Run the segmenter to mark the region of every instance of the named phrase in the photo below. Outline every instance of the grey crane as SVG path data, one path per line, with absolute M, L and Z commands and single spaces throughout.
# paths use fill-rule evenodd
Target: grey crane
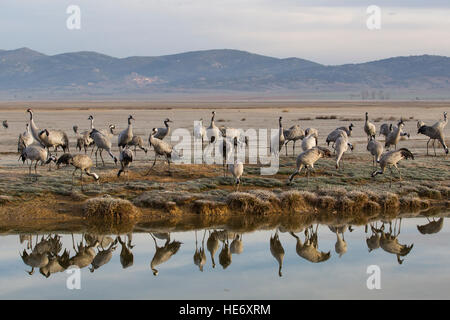
M 333 142 L 333 147 L 334 145 L 334 143 L 339 136 L 341 135 L 341 131 L 344 131 L 347 135 L 349 137 L 351 136 L 354 125 L 351 123 L 348 127 L 342 126 L 344 127 L 339 127 L 334 130 L 327 136 L 326 141 L 326 142 L 329 147 L 330 142 Z
M 90 126 L 90 130 L 85 131 L 80 134 L 78 134 L 78 126 L 73 126 L 73 130 L 77 135 L 77 148 L 80 152 L 83 148 L 84 150 L 86 155 L 88 149 L 91 145 L 94 149 L 95 142 L 94 144 L 94 140 L 90 137 L 90 133 L 94 128 L 94 119 L 92 115 L 88 116 L 88 121 L 89 119 L 91 123 Z
M 386 138 L 385 143 L 385 147 L 388 148 L 393 144 L 396 150 L 397 144 L 398 144 L 400 140 L 402 135 L 402 131 L 405 125 L 402 119 L 398 122 L 398 123 L 396 127 L 393 127 L 391 132 L 390 132 Z
M 401 148 L 401 149 L 388 152 L 383 155 L 380 160 L 380 169 L 373 172 L 371 176 L 374 177 L 379 174 L 383 174 L 388 166 L 391 172 L 390 178 L 390 186 L 392 186 L 392 176 L 393 174 L 392 167 L 396 168 L 399 174 L 400 182 L 401 186 L 401 174 L 397 164 L 400 160 L 404 159 L 408 159 L 410 158 L 414 160 L 414 156 L 409 150 L 405 148 Z
M 67 158 L 69 158 L 68 163 L 74 167 L 75 167 L 75 169 L 72 174 L 72 187 L 74 183 L 74 177 L 76 170 L 80 170 L 81 189 L 83 189 L 83 171 L 87 175 L 91 177 L 98 183 L 99 181 L 99 176 L 95 173 L 90 171 L 93 166 L 93 162 L 92 160 L 89 156 L 82 154 L 79 155 L 71 156 L 71 155 Z
M 427 155 L 429 154 L 428 147 L 430 141 L 433 140 L 433 143 L 432 143 L 435 155 L 436 157 L 435 140 L 438 140 L 444 148 L 446 154 L 448 154 L 449 150 L 445 142 L 444 129 L 448 122 L 447 113 L 448 112 L 444 112 L 444 119 L 437 122 L 432 126 L 427 126 L 422 122 L 418 122 L 418 134 L 422 134 L 427 136 L 430 138 L 427 142 Z
M 216 126 L 214 120 L 216 113 L 215 111 L 212 111 L 212 116 L 210 125 L 206 130 L 206 136 L 207 138 L 210 143 L 214 143 L 218 138 L 222 136 L 220 129 Z
M 286 156 L 288 155 L 287 146 L 288 142 L 292 141 L 293 143 L 293 156 L 295 153 L 295 144 L 297 140 L 301 140 L 305 137 L 305 133 L 303 129 L 298 125 L 294 125 L 287 129 L 283 130 L 283 134 L 285 138 L 286 143 L 285 141 Z
M 132 139 L 128 144 L 127 146 L 131 146 L 130 147 L 134 146 L 134 152 L 136 156 L 137 148 L 138 147 L 145 152 L 146 155 L 148 151 L 144 146 L 144 143 L 142 137 L 140 136 L 134 135 Z
M 240 179 L 244 171 L 244 166 L 242 162 L 241 161 L 235 160 L 235 162 L 226 166 L 228 166 L 228 170 L 233 176 L 235 180 L 236 190 L 238 190 L 240 183 Z
M 24 148 L 33 144 L 34 143 L 34 139 L 30 130 L 29 124 L 27 122 L 26 127 L 26 131 L 20 134 L 18 140 L 18 152 L 21 153 Z
M 206 129 L 203 125 L 203 119 L 200 119 L 200 120 L 194 123 L 193 134 L 195 139 L 201 139 L 202 143 L 202 147 L 203 145 L 204 140 L 206 137 Z
M 31 167 L 34 161 L 35 163 L 35 167 L 34 165 L 36 178 L 37 181 L 37 166 L 39 162 L 43 165 L 45 164 L 49 164 L 53 161 L 54 162 L 56 162 L 56 157 L 52 155 L 48 157 L 48 153 L 47 150 L 38 145 L 30 145 L 22 150 L 22 152 L 20 158 L 23 162 L 23 164 L 26 160 L 30 160 L 29 171 L 29 176 L 31 176 Z
M 373 137 L 372 136 L 370 140 L 368 143 L 366 148 L 370 153 L 373 157 L 373 166 L 374 168 L 378 162 L 379 164 L 380 159 L 384 149 L 382 143 L 373 139 Z
M 125 148 L 120 152 L 119 159 L 121 166 L 117 174 L 118 177 L 120 177 L 121 173 L 124 172 L 127 174 L 127 182 L 129 178 L 129 167 L 133 160 L 133 154 L 131 150 L 127 147 L 128 148 Z
M 97 155 L 98 151 L 100 153 L 100 157 L 104 166 L 105 164 L 102 155 L 102 151 L 105 149 L 114 161 L 116 165 L 117 164 L 117 160 L 116 156 L 112 153 L 111 149 L 112 147 L 112 143 L 109 137 L 94 128 L 91 132 L 90 136 L 94 141 L 95 145 L 97 148 L 95 152 L 96 164 L 97 167 Z
M 289 178 L 289 182 L 292 182 L 293 178 L 300 173 L 304 166 L 307 170 L 307 177 L 309 182 L 309 175 L 311 170 L 314 170 L 314 166 L 315 162 L 321 158 L 326 157 L 331 157 L 331 153 L 328 149 L 321 147 L 316 147 L 303 152 L 297 157 L 296 162 L 296 170 L 291 174 Z
M 282 122 L 282 118 L 280 115 L 279 120 L 279 131 L 277 136 L 272 137 L 270 146 L 270 150 L 271 154 L 279 154 L 285 142 L 284 130 L 283 129 Z M 278 142 L 278 148 L 275 148 L 277 144 Z
M 171 129 L 169 125 L 169 123 L 173 123 L 172 122 L 169 118 L 166 118 L 164 121 L 164 123 L 165 127 L 158 128 L 158 132 L 155 136 L 155 138 L 157 138 L 163 141 L 166 136 L 170 136 Z
M 69 142 L 68 137 L 66 133 L 60 130 L 39 130 L 34 121 L 32 108 L 28 108 L 27 111 L 30 115 L 30 130 L 34 139 L 41 144 L 41 145 L 49 150 L 50 146 L 54 148 L 56 153 L 58 147 L 62 147 L 65 153 L 65 150 L 70 151 Z
M 364 130 L 367 136 L 367 138 L 368 142 L 371 136 L 375 138 L 376 134 L 376 128 L 374 124 L 370 122 L 368 116 L 368 112 L 366 112 L 365 115 L 365 121 Z
M 129 115 L 128 120 L 128 124 L 127 128 L 120 133 L 119 132 L 118 139 L 118 145 L 119 149 L 122 148 L 123 148 L 131 142 L 133 137 L 133 131 L 132 127 L 131 120 L 135 120 L 132 115 Z
M 153 147 L 155 152 L 155 159 L 152 166 L 146 174 L 147 176 L 155 165 L 158 156 L 164 156 L 168 162 L 169 170 L 170 172 L 170 164 L 172 156 L 173 147 L 169 144 L 166 142 L 159 139 L 155 138 L 156 133 L 158 132 L 158 128 L 153 128 L 149 139 L 150 143 Z
M 66 133 L 60 130 L 53 130 L 43 129 L 39 134 L 39 138 L 42 144 L 49 150 L 50 147 L 53 147 L 56 154 L 57 154 L 57 150 L 60 146 L 63 150 L 63 152 L 70 151 L 69 145 L 69 141 L 68 137 Z
M 336 169 L 339 169 L 340 165 L 340 161 L 342 160 L 342 164 L 343 166 L 343 159 L 342 159 L 343 155 L 348 149 L 353 150 L 353 145 L 348 141 L 348 137 L 346 134 L 342 134 L 335 142 L 336 158 Z

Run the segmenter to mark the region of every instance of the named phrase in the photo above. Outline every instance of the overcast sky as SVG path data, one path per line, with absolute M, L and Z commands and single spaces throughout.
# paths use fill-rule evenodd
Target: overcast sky
M 81 0 L 2 0 L 0 6 L 0 49 L 11 49 L 26 47 L 48 54 L 54 54 L 73 51 L 95 51 L 118 57 L 139 55 L 152 56 L 198 50 L 226 48 L 243 50 L 261 54 L 283 58 L 295 56 L 325 64 L 337 64 L 359 62 L 401 55 L 433 54 L 450 56 L 450 1 L 446 0 L 389 0 L 376 0 L 368 2 L 359 0 L 272 0 Z M 69 5 L 78 5 L 81 10 L 81 30 L 69 30 L 66 26 L 67 15 L 66 10 Z M 369 5 L 378 5 L 381 9 L 381 30 L 371 30 L 366 27 L 367 16 L 366 10 Z

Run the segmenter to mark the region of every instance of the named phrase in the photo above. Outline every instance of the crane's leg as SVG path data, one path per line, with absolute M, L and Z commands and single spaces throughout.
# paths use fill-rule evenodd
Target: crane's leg
M 81 186 L 81 190 L 83 190 L 83 176 L 82 178 L 83 174 L 83 170 L 80 169 L 81 175 L 80 173 Z
M 98 146 L 95 152 L 96 166 L 97 168 L 98 166 L 98 160 L 97 156 L 98 150 Z M 92 151 L 91 154 L 92 156 Z
M 76 167 L 72 174 L 72 187 L 73 189 L 74 181 L 74 176 L 77 169 Z
M 394 166 L 397 170 L 399 175 L 400 187 L 402 187 L 402 180 L 401 173 L 397 165 L 394 165 Z
M 393 173 L 392 166 L 389 167 L 390 171 L 390 189 L 392 186 L 392 179 Z
M 285 143 L 285 146 L 286 156 L 288 156 L 287 145 L 287 143 Z
M 435 141 L 437 140 L 434 139 L 432 144 L 434 151 L 435 156 L 437 156 L 435 146 Z
M 155 165 L 156 163 L 157 155 L 155 152 L 155 158 L 153 164 L 146 174 L 145 175 L 145 176 L 148 175 Z
M 428 147 L 430 140 L 431 142 L 431 137 L 427 142 L 427 155 L 429 155 Z
M 100 149 L 100 150 L 99 154 L 100 152 L 100 157 L 102 161 L 102 165 L 105 166 L 105 164 L 104 160 L 102 156 L 102 153 L 103 149 Z
M 296 142 L 294 139 L 293 144 L 293 156 L 295 156 L 295 142 Z
M 35 179 L 37 182 L 37 167 L 38 161 L 36 161 L 35 165 L 34 169 L 35 167 Z

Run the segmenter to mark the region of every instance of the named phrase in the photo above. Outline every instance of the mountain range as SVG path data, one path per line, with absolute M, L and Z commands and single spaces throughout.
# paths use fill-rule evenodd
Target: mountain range
M 225 49 L 188 52 L 177 54 L 153 57 L 138 56 L 123 58 L 118 58 L 94 52 L 76 52 L 53 55 L 48 55 L 26 48 L 14 50 L 0 50 L 0 97 L 14 99 L 39 97 L 58 98 L 134 97 L 151 97 L 158 94 L 191 94 L 221 92 L 229 94 L 259 93 L 281 95 L 300 95 L 310 93 L 331 97 L 338 92 L 342 97 L 379 98 L 388 99 L 407 94 L 413 97 L 423 95 L 450 95 L 450 57 L 427 55 L 396 57 L 363 63 L 338 65 L 325 65 L 298 58 L 288 58 L 282 59 L 235 50 Z

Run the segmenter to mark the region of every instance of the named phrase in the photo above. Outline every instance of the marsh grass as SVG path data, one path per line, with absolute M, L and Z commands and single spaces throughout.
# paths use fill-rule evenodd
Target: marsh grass
M 125 220 L 138 218 L 141 214 L 140 210 L 134 206 L 131 202 L 121 199 L 109 197 L 99 197 L 95 198 L 92 198 L 86 201 L 83 207 L 83 213 L 85 217 L 89 218 L 110 220 L 117 221 L 121 221 Z

